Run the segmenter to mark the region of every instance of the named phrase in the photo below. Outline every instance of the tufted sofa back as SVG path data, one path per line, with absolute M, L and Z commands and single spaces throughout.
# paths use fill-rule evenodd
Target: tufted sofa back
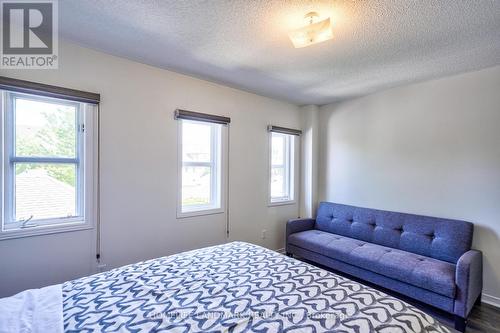
M 470 250 L 473 232 L 473 224 L 469 222 L 386 211 L 358 207 L 327 202 L 321 202 L 317 214 L 315 228 L 319 230 L 402 250 L 445 261 L 455 263 L 462 254 Z

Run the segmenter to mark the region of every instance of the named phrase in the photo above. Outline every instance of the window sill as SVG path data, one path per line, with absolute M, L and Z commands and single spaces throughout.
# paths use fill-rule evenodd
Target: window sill
M 289 205 L 295 205 L 297 203 L 296 200 L 288 200 L 284 201 L 280 201 L 272 202 L 268 202 L 268 207 L 282 206 Z
M 220 209 L 210 209 L 193 211 L 183 212 L 178 212 L 177 215 L 177 219 L 181 219 L 193 217 L 218 214 L 223 214 L 225 210 L 218 208 Z
M 90 223 L 80 222 L 75 223 L 70 223 L 58 225 L 52 225 L 40 226 L 24 229 L 19 229 L 3 230 L 0 234 L 0 240 L 12 239 L 51 234 L 84 230 L 92 229 L 93 227 Z

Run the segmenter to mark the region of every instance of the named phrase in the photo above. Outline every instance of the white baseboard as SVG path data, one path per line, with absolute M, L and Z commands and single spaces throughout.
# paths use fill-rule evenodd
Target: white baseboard
M 276 250 L 275 251 L 281 254 L 285 254 L 285 248 L 281 248 Z
M 498 297 L 482 293 L 482 302 L 493 306 L 499 308 L 500 308 L 500 297 Z

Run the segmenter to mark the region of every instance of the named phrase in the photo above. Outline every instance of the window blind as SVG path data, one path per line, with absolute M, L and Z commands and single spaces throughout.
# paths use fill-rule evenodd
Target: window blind
M 299 136 L 303 133 L 302 132 L 301 130 L 293 129 L 282 127 L 271 125 L 268 126 L 268 131 L 270 132 L 274 132 L 279 133 L 292 135 Z
M 66 88 L 29 81 L 22 80 L 1 76 L 0 77 L 0 89 L 16 92 L 44 96 L 81 102 L 93 104 L 99 104 L 100 100 L 100 94 L 89 92 Z
M 226 125 L 230 123 L 231 119 L 228 117 L 216 115 L 202 113 L 179 109 L 175 109 L 174 119 L 180 119 L 200 121 L 215 123 L 222 124 Z

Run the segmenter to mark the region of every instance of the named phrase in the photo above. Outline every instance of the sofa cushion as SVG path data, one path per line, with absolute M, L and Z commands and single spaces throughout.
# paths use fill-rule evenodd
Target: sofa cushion
M 290 235 L 288 241 L 291 244 L 344 262 L 418 287 L 452 298 L 455 296 L 455 265 L 446 262 L 404 251 L 382 246 L 351 238 L 318 230 L 309 230 Z
M 455 264 L 462 254 L 470 250 L 473 232 L 473 225 L 469 222 L 379 210 L 326 202 L 322 202 L 318 208 L 315 229 L 340 235 L 425 256 L 449 262 Z

